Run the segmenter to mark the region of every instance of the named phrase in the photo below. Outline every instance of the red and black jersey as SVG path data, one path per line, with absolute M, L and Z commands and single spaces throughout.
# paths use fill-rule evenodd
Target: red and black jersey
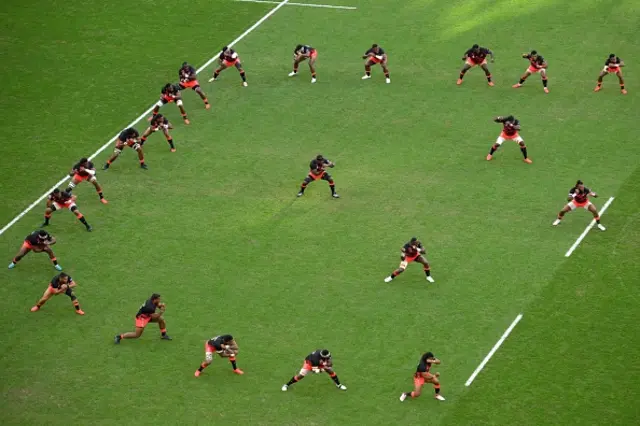
M 303 55 L 307 55 L 307 56 L 314 52 L 316 49 L 310 46 L 306 45 L 302 45 L 298 50 L 298 48 L 294 49 L 294 55 L 299 55 L 299 54 Z
M 376 48 L 373 48 L 373 47 L 369 49 L 365 52 L 364 56 L 373 55 L 380 56 L 385 55 L 385 50 L 378 46 L 377 48 L 377 52 L 376 53 Z
M 492 51 L 490 49 L 483 47 L 475 48 L 468 49 L 465 53 L 464 57 L 468 58 L 475 62 L 480 63 L 484 61 L 488 55 L 492 55 Z
M 545 59 L 540 55 L 534 55 L 530 53 L 522 56 L 530 61 L 530 65 L 535 68 L 538 69 L 542 68 L 545 64 Z
M 73 196 L 70 192 L 64 191 L 54 191 L 49 194 L 48 199 L 49 200 L 56 203 L 63 204 L 67 203 L 71 201 Z
M 609 68 L 619 68 L 621 63 L 623 62 L 622 59 L 616 56 L 616 57 L 611 58 L 607 58 L 607 59 L 605 62 L 605 66 Z
M 578 186 L 571 188 L 569 192 L 569 196 L 573 198 L 577 203 L 584 203 L 588 201 L 588 197 L 591 192 L 590 188 L 585 187 L 581 190 Z
M 238 55 L 236 51 L 232 49 L 228 48 L 226 48 L 220 53 L 219 58 L 219 59 L 227 61 L 232 62 L 238 59 Z
M 160 129 L 161 127 L 168 128 L 169 124 L 169 120 L 164 116 L 160 114 L 159 114 L 150 122 L 150 126 L 152 131 L 156 131 Z
M 95 166 L 94 165 L 91 161 L 88 160 L 83 162 L 82 161 L 75 164 L 72 168 L 72 172 L 79 175 L 80 176 L 88 176 L 90 175 L 89 170 L 95 170 Z
M 144 304 L 140 306 L 138 313 L 136 314 L 136 318 L 138 317 L 145 316 L 149 316 L 152 314 L 156 312 L 157 307 L 155 303 L 154 304 L 153 299 L 149 298 L 151 299 L 146 300 Z
M 428 373 L 430 370 L 432 364 L 426 361 L 428 360 L 425 359 L 421 359 L 416 369 L 416 375 L 418 375 L 422 373 Z
M 189 81 L 196 80 L 197 76 L 196 69 L 190 65 L 185 63 L 180 69 L 178 73 L 180 81 L 184 82 Z
M 180 97 L 180 89 L 179 85 L 170 84 L 166 84 L 161 90 L 161 93 L 162 97 L 168 100 L 174 100 Z
M 331 355 L 327 358 L 322 358 L 321 353 L 322 349 L 319 349 L 308 355 L 305 359 L 312 367 L 316 367 L 323 368 L 327 365 L 331 365 Z
M 62 283 L 60 281 L 61 277 L 61 273 L 52 278 L 50 282 L 50 286 L 55 289 L 57 289 L 61 287 Z M 72 280 L 71 276 L 67 276 L 68 280 L 66 284 L 69 285 L 73 283 L 73 278 Z
M 138 131 L 134 128 L 128 128 L 124 130 L 123 130 L 118 137 L 119 140 L 124 143 L 130 140 L 136 139 L 140 136 Z
M 504 117 L 496 117 L 495 122 L 502 123 L 503 127 L 503 132 L 508 136 L 513 136 L 517 133 L 520 128 L 520 124 L 519 120 L 512 116 L 508 116 Z
M 42 245 L 52 240 L 52 238 L 50 234 L 46 232 L 42 231 L 34 231 L 34 232 L 30 234 L 25 238 L 25 242 L 29 243 L 29 244 L 34 246 L 38 245 Z M 44 232 L 45 237 L 40 237 L 40 232 Z
M 410 241 L 403 245 L 402 251 L 405 255 L 409 257 L 413 257 L 417 256 L 423 252 L 424 248 L 422 244 L 419 240 L 414 240 L 416 241 Z
M 329 160 L 324 158 L 321 160 L 317 160 L 319 159 L 315 158 L 311 160 L 310 165 L 310 172 L 316 174 L 318 174 L 325 170 L 325 167 L 330 164 Z
M 209 340 L 208 340 L 207 344 L 215 349 L 220 352 L 224 350 L 223 345 L 227 344 L 232 341 L 234 340 L 233 336 L 229 334 L 225 335 L 221 335 L 214 337 Z

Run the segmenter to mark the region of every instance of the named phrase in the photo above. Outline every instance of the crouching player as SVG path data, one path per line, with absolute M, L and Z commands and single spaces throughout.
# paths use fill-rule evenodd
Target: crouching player
M 533 49 L 530 53 L 526 53 L 522 54 L 522 57 L 529 60 L 530 64 L 526 71 L 521 77 L 518 83 L 515 84 L 511 87 L 516 88 L 520 88 L 524 83 L 529 76 L 535 73 L 540 73 L 544 92 L 549 94 L 549 90 L 547 86 L 548 82 L 547 75 L 546 71 L 548 66 L 544 58 Z
M 65 273 L 61 273 L 53 278 L 49 284 L 42 297 L 37 303 L 36 305 L 31 308 L 31 312 L 39 311 L 44 304 L 52 297 L 63 293 L 71 298 L 76 314 L 82 315 L 86 314 L 81 309 L 77 298 L 72 289 L 76 284 L 70 276 Z
M 401 250 L 401 262 L 398 268 L 390 276 L 386 277 L 384 281 L 388 283 L 405 271 L 409 263 L 415 261 L 423 265 L 423 269 L 428 282 L 435 283 L 430 271 L 430 266 L 424 254 L 426 251 L 421 242 L 414 236 L 410 241 L 403 246 Z
M 484 72 L 489 86 L 494 86 L 491 74 L 487 66 L 487 61 L 486 59 L 487 55 L 491 55 L 491 62 L 494 63 L 494 54 L 489 48 L 481 47 L 477 44 L 474 44 L 470 49 L 466 51 L 462 58 L 465 63 L 464 67 L 461 70 L 457 81 L 457 85 L 461 85 L 463 82 L 463 78 L 468 70 L 476 66 L 480 66 Z
M 236 360 L 236 356 L 238 353 L 238 346 L 232 335 L 227 334 L 214 337 L 207 341 L 205 341 L 205 359 L 195 373 L 195 377 L 199 377 L 205 368 L 209 366 L 212 363 L 215 352 L 222 358 L 228 358 L 233 368 L 233 372 L 239 375 L 245 374 L 242 370 L 237 367 Z
M 210 105 L 208 101 L 207 97 L 202 90 L 197 79 L 197 73 L 195 68 L 186 62 L 184 62 L 178 73 L 180 81 L 179 85 L 181 89 L 191 88 L 194 91 L 200 96 L 203 101 L 205 105 L 205 109 L 210 109 Z
M 94 187 L 99 196 L 101 203 L 106 204 L 109 202 L 103 196 L 102 189 L 96 178 L 96 172 L 94 164 L 86 158 L 81 158 L 79 162 L 74 165 L 69 175 L 72 179 L 67 186 L 66 192 L 71 192 L 77 185 L 83 181 L 87 181 L 93 184 Z
M 120 155 L 125 147 L 129 147 L 137 152 L 141 168 L 148 169 L 144 159 L 144 154 L 142 148 L 138 139 L 140 136 L 138 131 L 134 128 L 127 128 L 121 132 L 116 141 L 116 145 L 113 154 L 107 161 L 103 167 L 103 170 L 107 170 L 111 165 Z
M 362 57 L 365 61 L 364 68 L 365 66 L 365 75 L 361 78 L 364 80 L 371 78 L 371 68 L 373 65 L 380 64 L 383 70 L 387 84 L 391 83 L 389 70 L 387 66 L 388 61 L 388 57 L 385 51 L 381 47 L 374 43 L 371 48 L 366 51 Z
M 575 186 L 570 189 L 568 197 L 569 203 L 558 213 L 558 217 L 553 223 L 554 227 L 560 224 L 565 214 L 570 211 L 574 210 L 578 208 L 583 208 L 591 212 L 600 230 L 605 231 L 606 229 L 600 222 L 600 215 L 595 206 L 590 202 L 588 197 L 591 196 L 596 198 L 599 196 L 588 188 L 587 188 L 581 180 L 578 180 Z
M 161 90 L 161 95 L 160 99 L 156 104 L 152 112 L 152 116 L 146 120 L 151 121 L 157 115 L 159 111 L 162 106 L 168 103 L 175 103 L 178 107 L 182 117 L 185 124 L 190 124 L 187 114 L 183 106 L 182 98 L 180 92 L 181 86 L 169 83 L 166 83 Z
M 142 135 L 140 139 L 140 145 L 143 146 L 147 139 L 151 134 L 160 130 L 162 131 L 170 147 L 171 153 L 176 151 L 171 135 L 169 133 L 169 129 L 173 129 L 171 124 L 166 117 L 165 118 L 162 114 L 158 114 L 153 116 L 150 122 L 149 126 Z
M 523 161 L 526 163 L 531 164 L 532 160 L 528 157 L 527 148 L 522 137 L 519 135 L 520 123 L 518 119 L 511 115 L 507 116 L 500 116 L 495 118 L 494 122 L 503 124 L 503 129 L 500 135 L 490 149 L 490 151 L 486 158 L 487 162 L 492 159 L 494 154 L 500 147 L 505 140 L 512 140 L 518 143 L 522 154 L 524 158 Z
M 140 308 L 135 318 L 136 320 L 135 324 L 136 328 L 134 332 L 128 332 L 116 335 L 114 339 L 115 344 L 119 344 L 122 339 L 137 339 L 142 335 L 146 326 L 149 322 L 158 323 L 161 333 L 161 339 L 166 340 L 173 340 L 166 334 L 166 323 L 163 317 L 166 308 L 165 304 L 161 302 L 161 298 L 160 294 L 154 293 Z M 160 312 L 156 312 L 159 308 Z
M 217 80 L 221 72 L 226 69 L 231 67 L 235 67 L 238 71 L 242 80 L 242 84 L 245 88 L 248 84 L 246 80 L 246 75 L 244 70 L 239 56 L 235 50 L 225 46 L 222 50 L 219 56 L 219 66 L 214 72 L 213 76 L 208 82 L 218 81 Z
M 50 246 L 56 243 L 56 239 L 47 232 L 43 230 L 39 230 L 32 233 L 25 238 L 21 248 L 7 268 L 12 270 L 25 255 L 32 251 L 35 253 L 43 252 L 47 253 L 55 269 L 61 272 L 62 268 L 58 263 L 55 255 Z
M 316 76 L 315 64 L 318 54 L 316 49 L 310 46 L 306 45 L 302 45 L 298 44 L 294 50 L 293 57 L 293 71 L 289 73 L 289 77 L 297 76 L 299 64 L 303 61 L 308 59 L 309 60 L 308 64 L 312 77 L 311 83 L 315 83 L 317 81 Z
M 600 91 L 602 87 L 603 81 L 603 77 L 609 74 L 615 74 L 618 78 L 622 95 L 623 94 L 627 94 L 627 90 L 625 89 L 625 85 L 624 80 L 622 76 L 621 67 L 624 67 L 624 61 L 612 53 L 605 62 L 604 68 L 599 75 L 597 81 L 597 85 L 594 90 L 596 92 Z
M 52 212 L 66 208 L 72 212 L 76 217 L 85 227 L 87 231 L 92 232 L 92 227 L 87 222 L 85 218 L 78 208 L 75 203 L 76 197 L 71 192 L 65 191 L 60 191 L 59 189 L 55 189 L 49 196 L 47 201 L 47 205 L 44 216 L 44 221 L 42 225 L 43 227 L 49 225 Z
M 310 170 L 307 176 L 302 183 L 297 197 L 303 196 L 307 186 L 313 181 L 324 180 L 328 182 L 333 198 L 339 198 L 339 196 L 335 190 L 335 184 L 333 179 L 330 174 L 326 171 L 326 167 L 332 168 L 336 165 L 328 159 L 324 158 L 322 154 L 318 154 L 316 158 L 311 160 L 310 165 Z
M 329 375 L 339 390 L 347 390 L 346 386 L 340 383 L 339 379 L 333 369 L 331 354 L 327 349 L 319 349 L 308 355 L 305 359 L 302 367 L 299 373 L 291 378 L 291 380 L 280 389 L 283 391 L 287 391 L 289 387 L 303 379 L 309 372 L 313 372 L 317 374 L 325 372 Z
M 425 383 L 432 383 L 435 390 L 434 398 L 441 401 L 445 401 L 445 398 L 440 393 L 439 373 L 432 374 L 430 371 L 432 364 L 441 364 L 440 360 L 436 358 L 432 352 L 428 352 L 423 354 L 420 360 L 413 379 L 414 381 L 414 390 L 411 392 L 405 392 L 401 394 L 400 401 L 404 401 L 407 397 L 416 398 L 421 395 L 422 388 Z

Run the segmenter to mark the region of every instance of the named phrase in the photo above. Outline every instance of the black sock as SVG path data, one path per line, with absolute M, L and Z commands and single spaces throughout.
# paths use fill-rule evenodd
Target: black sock
M 50 218 L 51 217 L 47 217 L 45 216 L 44 224 L 47 225 L 49 224 Z
M 306 188 L 306 187 L 303 186 L 301 187 L 299 192 L 301 193 L 305 193 L 304 192 Z
M 287 384 L 287 386 L 290 386 L 298 381 L 295 376 L 291 378 Z
M 543 79 L 542 82 L 544 87 L 546 88 L 547 86 L 547 79 Z
M 80 310 L 80 305 L 78 304 L 76 305 L 74 305 L 75 310 L 78 311 Z
M 246 83 L 246 77 L 245 72 L 241 72 L 240 75 L 244 83 L 245 81 Z
M 237 369 L 237 365 L 235 360 L 230 360 L 230 362 L 234 370 L 236 370 Z
M 459 75 L 459 79 L 461 80 L 463 79 L 466 72 L 461 71 Z
M 163 337 L 166 336 L 167 332 L 166 334 L 166 331 L 161 331 L 161 334 Z
M 335 187 L 334 185 L 330 185 L 331 192 L 334 196 L 336 192 L 335 191 Z
M 430 276 L 431 275 L 430 270 L 431 269 L 426 269 L 428 270 L 424 270 L 426 276 Z
M 175 149 L 175 147 L 173 143 L 173 139 L 168 139 L 167 141 L 171 148 L 174 149 Z
M 214 80 L 215 79 L 219 76 L 219 72 L 215 71 L 213 75 Z
M 620 87 L 621 90 L 624 90 L 625 88 L 624 84 L 621 84 Z
M 527 152 L 527 148 L 525 147 L 521 147 L 520 149 L 525 159 L 528 158 Z
M 439 394 L 440 392 L 440 388 L 438 387 L 439 388 L 435 388 L 435 394 Z
M 104 197 L 102 192 L 98 192 L 99 198 L 101 199 L 105 198 Z
M 335 373 L 331 378 L 335 383 L 337 386 L 341 386 L 339 385 L 341 384 L 337 375 Z
M 492 81 L 492 75 L 490 74 L 488 75 L 486 75 L 487 81 L 490 82 Z
M 53 259 L 52 262 L 54 266 L 58 265 L 58 263 L 56 259 Z M 17 263 L 15 260 L 14 263 Z
M 490 150 L 490 153 L 488 154 L 492 155 L 494 154 L 497 149 L 498 148 L 494 145 L 493 145 Z
M 386 72 L 385 75 L 386 78 L 390 78 L 390 76 L 389 72 Z
M 525 81 L 526 80 L 521 78 L 519 82 L 519 84 L 523 84 Z
M 79 219 L 81 223 L 82 223 L 87 227 L 89 226 L 85 218 L 84 217 L 80 217 Z

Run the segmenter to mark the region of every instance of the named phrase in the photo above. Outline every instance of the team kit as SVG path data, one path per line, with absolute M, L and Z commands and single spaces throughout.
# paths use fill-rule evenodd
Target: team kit
M 181 90 L 191 89 L 200 96 L 205 109 L 210 109 L 210 104 L 197 79 L 197 70 L 185 61 L 178 71 L 179 83 L 166 83 L 161 89 L 161 95 L 148 120 L 148 126 L 141 135 L 136 128 L 125 128 L 116 139 L 114 151 L 102 168 L 108 171 L 126 147 L 136 151 L 141 169 L 148 169 L 144 154 L 143 147 L 151 133 L 162 132 L 171 153 L 177 151 L 170 131 L 174 126 L 159 111 L 166 104 L 175 103 L 185 125 L 190 124 L 181 96 Z M 97 179 L 95 165 L 87 158 L 83 158 L 73 165 L 69 174 L 70 180 L 66 188 L 53 190 L 47 197 L 42 228 L 50 226 L 53 212 L 68 209 L 90 233 L 93 229 L 76 204 L 77 196 L 72 193 L 75 187 L 85 181 L 93 184 L 100 203 L 109 204 Z M 123 340 L 140 338 L 149 323 L 158 323 L 161 340 L 173 340 L 168 334 L 164 316 L 166 308 L 160 294 L 154 293 L 139 309 L 135 316 L 135 330 L 116 334 L 114 344 L 120 344 Z M 237 365 L 238 343 L 232 334 L 223 334 L 204 341 L 205 357 L 193 375 L 199 378 L 217 356 L 228 360 L 235 375 L 245 374 Z M 332 354 L 328 349 L 318 349 L 305 357 L 301 368 L 280 390 L 287 391 L 310 373 L 327 373 L 338 390 L 346 391 L 347 387 L 340 381 L 334 369 Z M 400 401 L 419 397 L 425 383 L 433 386 L 435 400 L 445 401 L 440 392 L 439 372 L 431 372 L 432 366 L 442 362 L 429 350 L 421 356 L 413 376 L 414 389 L 400 394 Z M 606 229 L 600 222 L 600 214 L 590 198 L 599 196 L 578 179 L 568 192 L 566 204 L 559 212 L 552 226 L 560 225 L 566 213 L 578 209 L 589 210 L 601 231 Z M 9 269 L 15 268 L 28 253 L 46 252 L 55 270 L 63 271 L 52 248 L 57 240 L 45 229 L 39 229 L 28 235 L 9 265 Z M 400 265 L 383 280 L 389 284 L 406 270 L 410 263 L 416 262 L 422 265 L 426 281 L 435 283 L 423 243 L 417 237 L 413 237 L 400 248 Z M 37 313 L 52 297 L 63 294 L 69 297 L 76 314 L 85 316 L 74 290 L 77 284 L 68 274 L 61 272 L 49 282 L 43 295 L 30 310 Z M 495 117 L 493 121 L 503 126 L 501 132 L 485 158 L 490 161 L 505 141 L 517 142 L 525 163 L 532 164 L 524 140 L 520 135 L 520 121 L 512 115 Z M 301 183 L 297 197 L 302 197 L 310 183 L 317 181 L 327 181 L 332 198 L 338 198 L 333 177 L 327 170 L 336 167 L 334 162 L 319 154 L 310 160 L 308 173 Z M 462 85 L 467 72 L 476 67 L 482 68 L 489 86 L 495 86 L 486 60 L 495 61 L 494 54 L 490 49 L 475 44 L 463 54 L 464 65 L 459 74 L 457 85 Z M 387 53 L 381 46 L 374 44 L 362 54 L 365 72 L 361 80 L 371 80 L 373 66 L 380 65 L 387 85 L 391 83 Z M 521 55 L 530 64 L 513 88 L 521 88 L 531 75 L 540 74 L 544 92 L 549 93 L 546 61 L 536 50 Z M 294 48 L 292 70 L 287 76 L 292 77 L 298 76 L 300 64 L 306 61 L 311 75 L 311 83 L 317 83 L 316 62 L 319 54 L 315 47 L 299 44 Z M 228 68 L 237 68 L 243 87 L 249 86 L 239 54 L 233 49 L 224 46 L 218 58 L 218 66 L 209 82 L 218 81 L 221 73 Z M 595 92 L 602 90 L 604 77 L 611 73 L 617 76 L 622 94 L 627 94 L 621 69 L 625 64 L 616 54 L 610 54 L 598 76 Z

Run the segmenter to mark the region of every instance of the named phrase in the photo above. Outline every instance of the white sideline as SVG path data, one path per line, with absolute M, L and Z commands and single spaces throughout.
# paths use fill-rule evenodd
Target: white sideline
M 42 201 L 55 189 L 70 178 L 66 175 L 35 201 L 19 214 L 0 230 L 0 235 L 4 234 L 8 229 L 16 223 Z M 226 46 L 232 47 L 239 42 L 258 27 L 282 7 L 287 4 L 290 0 L 273 1 L 276 6 L 243 33 Z M 119 134 L 119 132 L 89 157 L 90 161 L 100 154 L 110 145 L 115 141 Z M 143 119 L 153 110 L 154 104 L 133 121 L 124 128 L 132 127 Z M 197 69 L 197 73 L 201 72 L 217 59 L 220 53 L 210 59 L 203 65 Z
M 522 318 L 524 314 L 519 314 L 487 355 L 469 378 L 465 384 L 466 387 L 470 386 L 477 376 L 483 369 L 491 358 L 499 348 L 513 330 L 518 323 Z
M 321 8 L 337 9 L 350 10 L 357 10 L 357 7 L 348 6 L 344 6 L 323 4 L 301 3 L 292 2 L 288 2 L 287 5 L 292 6 L 310 7 Z M 279 1 L 269 0 L 233 0 L 239 2 L 260 3 L 273 4 L 277 4 Z
M 596 223 L 595 219 L 593 219 L 583 232 L 565 254 L 565 257 L 570 257 L 571 255 L 586 236 L 589 232 L 595 225 Z M 615 197 L 610 197 L 608 201 L 604 204 L 602 208 L 599 213 L 601 217 L 613 201 Z

